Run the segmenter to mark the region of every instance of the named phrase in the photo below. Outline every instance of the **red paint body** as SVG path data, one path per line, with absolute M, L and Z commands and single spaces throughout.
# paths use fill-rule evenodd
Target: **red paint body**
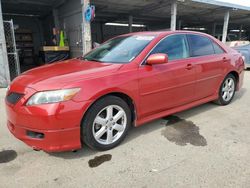
M 155 39 L 131 62 L 127 64 L 118 64 L 91 62 L 75 59 L 70 60 L 40 67 L 27 72 L 21 75 L 14 80 L 11 85 L 7 95 L 12 91 L 25 94 L 17 104 L 12 105 L 6 101 L 6 105 L 9 130 L 18 138 L 35 149 L 41 149 L 47 151 L 58 151 L 79 149 L 81 145 L 80 130 L 82 118 L 90 106 L 99 98 L 107 94 L 114 93 L 121 93 L 126 95 L 132 99 L 134 104 L 136 113 L 135 126 L 138 126 L 146 122 L 190 108 L 197 105 L 217 99 L 219 88 L 223 80 L 228 73 L 233 72 L 238 75 L 238 90 L 242 85 L 244 64 L 240 54 L 234 50 L 227 47 L 209 35 L 197 33 L 195 34 L 205 35 L 217 43 L 225 50 L 224 54 L 213 55 L 175 60 L 165 64 L 145 65 L 140 65 L 151 50 L 160 40 L 168 35 L 179 33 L 196 33 L 194 32 L 175 31 L 177 32 L 154 32 L 138 33 L 141 35 L 156 35 Z M 80 92 L 71 100 L 59 103 L 30 106 L 25 105 L 28 99 L 35 93 L 39 91 L 62 89 L 63 88 L 81 88 Z M 31 138 L 25 134 L 27 130 L 44 133 L 45 137 L 43 139 Z

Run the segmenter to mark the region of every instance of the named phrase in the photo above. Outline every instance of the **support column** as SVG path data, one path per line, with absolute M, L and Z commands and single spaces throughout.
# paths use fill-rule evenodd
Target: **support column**
M 133 25 L 133 16 L 131 15 L 129 15 L 129 31 L 130 33 L 133 32 L 132 23 Z
M 10 81 L 10 76 L 8 60 L 6 46 L 5 36 L 4 32 L 3 21 L 2 15 L 1 0 L 0 1 L 0 87 L 7 87 L 9 85 Z
M 182 28 L 182 20 L 179 20 L 178 23 L 178 30 L 181 30 Z
M 85 11 L 90 2 L 89 0 L 81 0 L 82 10 L 82 47 L 83 55 L 90 51 L 92 47 L 91 32 L 91 23 L 86 21 L 85 18 Z
M 214 37 L 216 35 L 216 31 L 217 23 L 213 23 L 212 34 Z
M 230 13 L 228 9 L 225 13 L 224 18 L 223 33 L 222 38 L 222 42 L 225 43 L 226 41 L 228 28 Z
M 172 0 L 171 7 L 171 22 L 170 27 L 171 31 L 175 31 L 176 29 L 176 24 L 177 10 L 177 1 L 175 0 L 173 2 Z

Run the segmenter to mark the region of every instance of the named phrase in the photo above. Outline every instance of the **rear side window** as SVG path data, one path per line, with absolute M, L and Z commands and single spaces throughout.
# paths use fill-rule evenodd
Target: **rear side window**
M 214 54 L 214 48 L 212 43 L 210 39 L 209 38 L 198 35 L 188 35 L 188 40 L 191 50 L 191 56 L 194 57 L 209 55 Z
M 212 42 L 215 53 L 216 54 L 221 54 L 225 53 L 223 49 L 217 44 L 214 42 Z
M 174 60 L 181 59 L 189 57 L 189 52 L 186 37 L 187 36 L 179 34 L 177 35 L 173 35 L 169 36 L 164 39 L 155 47 L 151 53 L 152 54 L 160 53 L 164 53 L 168 55 L 169 60 Z

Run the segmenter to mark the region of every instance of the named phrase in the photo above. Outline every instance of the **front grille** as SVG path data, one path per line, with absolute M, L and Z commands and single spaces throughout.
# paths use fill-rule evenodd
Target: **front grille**
M 22 98 L 23 94 L 12 92 L 6 97 L 6 98 L 9 103 L 14 104 L 15 104 Z

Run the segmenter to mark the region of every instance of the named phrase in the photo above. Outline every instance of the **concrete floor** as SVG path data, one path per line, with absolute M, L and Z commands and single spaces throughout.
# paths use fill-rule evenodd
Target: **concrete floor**
M 0 152 L 3 150 L 10 150 L 6 159 L 11 161 L 4 163 L 0 163 L 0 187 L 78 187 L 178 187 L 219 187 L 250 187 L 250 79 L 250 71 L 246 71 L 244 85 L 240 92 L 237 93 L 232 104 L 223 107 L 210 103 L 171 116 L 168 121 L 165 119 L 160 119 L 144 125 L 138 128 L 133 128 L 124 142 L 118 147 L 112 150 L 104 152 L 98 152 L 85 148 L 75 153 L 71 152 L 55 153 L 36 152 L 12 136 L 8 131 L 6 127 L 6 119 L 3 101 L 5 92 L 5 88 L 0 90 Z M 96 167 L 92 168 L 89 165 L 89 161 L 97 156 L 102 156 L 99 160 L 109 160 Z

